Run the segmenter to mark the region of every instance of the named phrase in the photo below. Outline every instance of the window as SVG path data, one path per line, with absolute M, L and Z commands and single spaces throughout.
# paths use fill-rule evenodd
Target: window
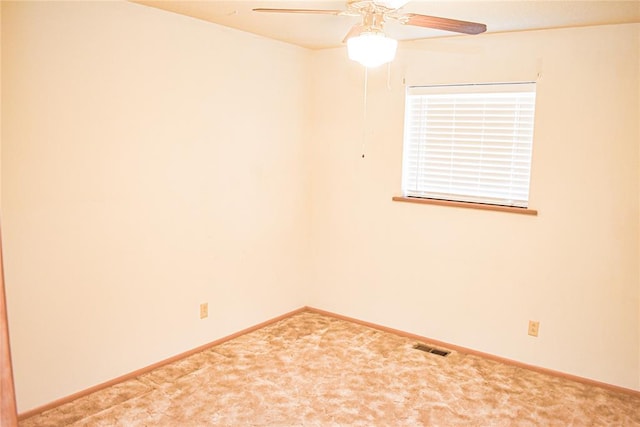
M 535 110 L 535 83 L 514 83 L 510 84 L 493 84 L 408 87 L 406 97 L 402 189 L 404 196 L 526 208 L 528 204 L 530 172 Z

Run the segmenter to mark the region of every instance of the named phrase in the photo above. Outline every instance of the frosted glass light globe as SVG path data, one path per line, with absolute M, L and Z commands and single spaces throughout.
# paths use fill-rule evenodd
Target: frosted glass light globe
M 397 41 L 387 37 L 382 32 L 366 32 L 351 38 L 347 42 L 347 49 L 349 58 L 358 62 L 368 68 L 374 68 L 391 61 L 394 59 L 397 47 Z

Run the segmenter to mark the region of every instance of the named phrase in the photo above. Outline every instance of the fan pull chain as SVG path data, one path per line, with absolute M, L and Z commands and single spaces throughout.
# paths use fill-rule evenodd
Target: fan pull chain
M 362 146 L 362 157 L 364 160 L 365 156 L 366 132 L 367 118 L 367 99 L 368 77 L 368 68 L 364 67 L 365 72 L 364 77 L 364 81 L 363 114 L 363 123 Z

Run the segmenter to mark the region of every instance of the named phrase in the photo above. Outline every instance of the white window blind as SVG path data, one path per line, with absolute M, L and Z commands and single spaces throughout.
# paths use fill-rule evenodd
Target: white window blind
M 514 83 L 510 84 L 494 84 L 408 87 L 406 97 L 402 190 L 405 197 L 419 197 L 520 207 L 527 207 L 528 202 L 535 105 L 535 83 Z

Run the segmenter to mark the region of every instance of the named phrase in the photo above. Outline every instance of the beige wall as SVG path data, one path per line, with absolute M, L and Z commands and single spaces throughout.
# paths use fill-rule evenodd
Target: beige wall
M 638 388 L 640 388 L 640 279 L 638 282 L 638 331 L 639 336 L 638 341 L 639 345 L 638 356 Z M 640 106 L 637 112 L 638 115 L 636 119 L 636 137 L 640 145 Z M 638 74 L 638 78 L 640 81 L 640 55 L 638 55 L 636 59 L 637 63 Z M 640 51 L 640 31 L 638 31 L 635 36 L 636 40 L 636 44 L 638 45 Z M 640 83 L 635 87 L 638 91 L 638 102 L 640 105 Z M 637 264 L 638 269 L 640 270 L 640 249 L 638 255 L 639 256 Z M 640 208 L 639 210 L 639 223 L 640 221 Z M 640 243 L 640 234 L 639 236 L 638 240 Z M 640 173 L 639 172 L 638 176 L 640 180 Z M 640 233 L 640 226 L 638 232 Z M 639 154 L 640 156 L 640 149 Z M 640 183 L 639 188 L 640 190 Z
M 2 174 L 6 275 L 19 411 L 24 411 L 219 338 L 304 305 L 306 292 L 303 272 L 308 216 L 305 100 L 309 51 L 181 16 L 126 2 L 2 2 L 3 82 Z M 199 320 L 199 303 L 209 301 L 209 319 Z
M 310 301 L 314 306 L 519 361 L 640 390 L 639 373 L 638 201 L 639 25 L 615 26 L 477 36 L 403 43 L 388 75 L 385 66 L 370 73 L 366 126 L 362 123 L 363 69 L 346 59 L 343 50 L 322 51 L 315 55 L 314 94 L 316 120 L 313 133 L 313 220 L 316 281 Z M 535 80 L 539 74 L 530 207 L 540 210 L 537 217 L 493 212 L 391 202 L 391 197 L 400 193 L 404 96 L 403 77 L 411 84 L 490 82 Z M 540 320 L 540 337 L 533 338 L 527 335 L 528 319 Z M 366 159 L 359 158 L 364 127 L 366 136 Z
M 640 279 L 638 285 L 638 302 L 639 306 L 638 311 L 638 329 L 639 337 L 638 339 L 640 347 Z M 638 108 L 637 127 L 637 138 L 640 144 L 640 108 Z M 640 388 L 640 349 L 639 347 L 638 356 L 638 367 L 639 365 L 638 374 L 638 383 Z M 640 47 L 640 31 L 638 31 L 636 37 L 636 42 Z M 638 60 L 639 80 L 640 78 L 640 55 L 638 55 L 637 62 Z M 639 104 L 640 102 L 640 84 L 637 85 Z M 638 260 L 638 267 L 640 270 L 640 258 Z M 640 241 L 640 235 L 639 237 L 639 243 Z M 638 256 L 640 257 L 640 252 Z M 639 176 L 640 179 L 640 173 Z
M 2 113 L 2 101 L 1 103 L 2 97 L 2 32 L 0 28 L 0 148 L 2 144 L 2 119 L 1 121 Z M 1 199 L 1 172 L 2 168 L 1 155 L 1 148 L 0 151 L 0 201 Z M 2 22 L 2 4 L 0 1 L 0 25 Z M 0 223 L 1 221 L 1 214 L 0 216 Z

